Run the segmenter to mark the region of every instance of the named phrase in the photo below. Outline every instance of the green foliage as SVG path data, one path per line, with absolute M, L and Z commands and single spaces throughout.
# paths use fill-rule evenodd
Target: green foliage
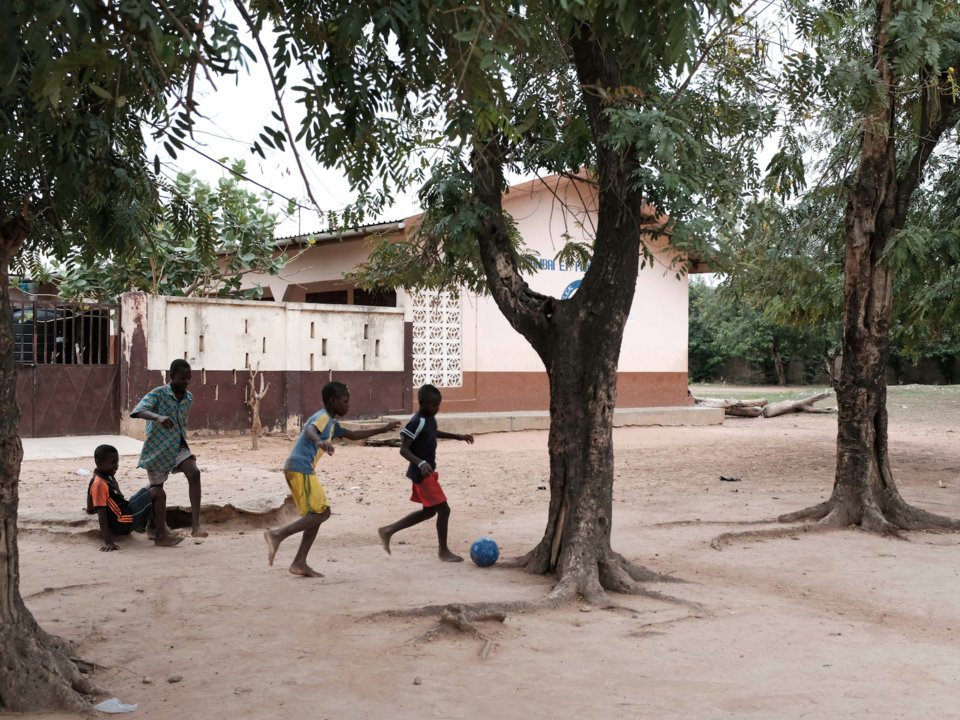
M 0 4 L 0 208 L 0 224 L 22 217 L 29 227 L 25 249 L 27 256 L 48 255 L 63 257 L 77 253 L 90 260 L 98 252 L 127 248 L 151 226 L 158 201 L 157 180 L 145 155 L 143 123 L 150 123 L 174 150 L 181 145 L 195 107 L 191 80 L 200 66 L 212 74 L 229 72 L 243 60 L 235 29 L 206 5 L 180 0 L 120 0 L 116 2 L 44 0 L 11 0 Z
M 741 359 L 762 370 L 770 383 L 778 382 L 776 370 L 776 353 L 784 365 L 791 361 L 804 362 L 806 379 L 810 379 L 824 368 L 839 340 L 836 333 L 829 335 L 776 321 L 733 293 L 729 287 L 712 287 L 702 282 L 690 282 L 690 294 L 688 354 L 691 379 L 696 382 L 716 381 L 722 379 L 723 366 L 730 360 Z
M 87 263 L 83 252 L 74 253 L 63 262 L 55 264 L 53 272 L 60 278 L 60 293 L 66 297 L 114 301 L 123 291 L 138 290 L 154 295 L 181 296 L 235 296 L 239 294 L 243 276 L 251 272 L 275 275 L 284 267 L 288 257 L 277 252 L 273 244 L 278 215 L 270 211 L 273 197 L 268 193 L 259 195 L 244 189 L 239 178 L 245 171 L 244 162 L 238 161 L 231 164 L 232 175 L 222 178 L 214 188 L 196 179 L 195 174 L 179 174 L 171 185 L 164 188 L 165 201 L 159 215 L 145 236 L 130 249 Z M 263 291 L 258 287 L 242 294 L 259 296 Z M 285 208 L 288 215 L 293 213 L 292 205 Z
M 876 4 L 795 0 L 787 4 L 787 19 L 797 31 L 789 52 L 783 55 L 780 83 L 785 89 L 780 147 L 767 168 L 764 197 L 749 204 L 741 232 L 733 238 L 722 268 L 729 273 L 723 286 L 774 321 L 835 338 L 842 318 L 844 229 L 848 192 L 858 160 L 865 118 L 886 91 L 878 79 L 870 41 L 877 17 Z M 890 335 L 893 356 L 909 360 L 950 357 L 958 351 L 957 334 L 960 306 L 956 268 L 960 236 L 957 150 L 954 142 L 936 143 L 924 168 L 918 149 L 940 116 L 952 121 L 945 138 L 956 133 L 955 67 L 960 56 L 960 12 L 955 4 L 909 0 L 893 3 L 887 29 L 895 41 L 890 47 L 897 97 L 892 130 L 896 134 L 899 176 L 908 182 L 912 167 L 924 173 L 886 247 L 885 260 L 894 269 L 894 315 Z
M 479 146 L 494 139 L 502 148 L 504 169 L 523 175 L 596 172 L 602 154 L 637 163 L 633 182 L 650 204 L 669 214 L 672 242 L 707 259 L 724 239 L 735 232 L 745 193 L 763 179 L 754 157 L 762 138 L 774 128 L 776 113 L 765 67 L 767 48 L 757 46 L 755 18 L 739 15 L 725 0 L 633 2 L 618 0 L 551 0 L 547 2 L 432 0 L 316 0 L 294 3 L 256 2 L 257 24 L 277 27 L 274 72 L 282 77 L 293 63 L 309 66 L 304 81 L 288 89 L 305 110 L 298 135 L 321 164 L 342 169 L 365 202 L 375 208 L 398 189 L 423 185 L 424 224 L 410 242 L 380 247 L 355 280 L 367 285 L 428 286 L 463 283 L 474 289 L 483 284 L 474 232 L 483 219 L 472 204 L 467 174 Z M 581 31 L 617 59 L 617 79 L 608 87 L 584 87 L 578 79 L 573 42 Z M 604 128 L 592 127 L 587 107 L 600 103 Z M 521 270 L 527 269 L 522 246 L 515 245 L 512 257 Z M 569 252 L 591 254 L 589 244 Z

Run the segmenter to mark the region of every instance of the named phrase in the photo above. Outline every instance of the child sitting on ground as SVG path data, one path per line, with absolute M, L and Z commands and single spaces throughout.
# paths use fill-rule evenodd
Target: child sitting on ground
M 150 489 L 145 487 L 136 492 L 129 501 L 124 498 L 115 477 L 119 464 L 119 452 L 111 445 L 100 445 L 95 449 L 94 456 L 96 468 L 87 489 L 86 508 L 88 514 L 97 514 L 103 544 L 99 550 L 107 552 L 120 549 L 114 541 L 114 536 L 128 535 L 133 531 L 143 531 L 152 510 Z

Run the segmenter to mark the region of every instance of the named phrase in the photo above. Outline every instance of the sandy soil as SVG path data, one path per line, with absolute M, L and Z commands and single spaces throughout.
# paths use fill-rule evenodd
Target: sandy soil
M 369 619 L 377 611 L 436 603 L 537 598 L 549 589 L 549 581 L 510 570 L 438 562 L 432 525 L 422 525 L 396 537 L 392 557 L 381 551 L 374 529 L 413 509 L 397 449 L 344 446 L 322 464 L 334 514 L 322 530 L 310 558 L 327 577 L 310 581 L 287 574 L 296 540 L 281 546 L 276 567 L 267 567 L 261 518 L 228 515 L 205 540 L 162 550 L 135 535 L 117 553 L 99 553 L 95 534 L 63 523 L 78 518 L 87 479 L 73 473 L 92 464 L 87 459 L 26 462 L 22 474 L 21 590 L 42 626 L 75 642 L 82 657 L 106 667 L 93 675 L 97 684 L 125 702 L 139 703 L 139 718 L 402 718 L 960 718 L 960 537 L 917 533 L 906 543 L 852 531 L 711 549 L 708 540 L 740 522 L 772 517 L 826 498 L 832 481 L 836 419 L 831 415 L 796 415 L 767 420 L 728 420 L 722 427 L 617 429 L 614 546 L 628 557 L 689 582 L 651 588 L 704 605 L 706 612 L 640 597 L 617 597 L 629 612 L 603 611 L 575 605 L 483 626 L 498 642 L 492 654 L 481 662 L 476 638 L 450 633 L 425 642 L 415 640 L 434 626 L 430 619 Z M 494 536 L 506 557 L 522 553 L 540 538 L 547 511 L 545 432 L 481 435 L 474 446 L 444 442 L 438 460 L 452 508 L 451 545 L 463 554 L 479 535 Z M 960 389 L 895 390 L 891 399 L 892 462 L 904 496 L 926 509 L 960 516 Z M 286 494 L 280 468 L 290 442 L 268 437 L 256 453 L 239 437 L 196 439 L 206 501 L 253 508 L 279 504 Z M 118 476 L 127 495 L 145 480 L 132 458 L 123 458 Z M 186 505 L 186 484 L 180 475 L 167 483 L 172 502 Z M 719 475 L 741 477 L 738 483 L 719 482 Z

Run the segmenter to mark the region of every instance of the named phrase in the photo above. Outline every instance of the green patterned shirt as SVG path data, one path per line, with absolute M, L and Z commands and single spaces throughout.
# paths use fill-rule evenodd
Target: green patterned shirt
M 186 390 L 182 399 L 178 401 L 171 386 L 167 384 L 153 389 L 144 396 L 133 410 L 132 414 L 148 411 L 171 418 L 175 425 L 171 428 L 166 428 L 154 421 L 148 420 L 146 424 L 146 438 L 139 458 L 138 467 L 153 471 L 165 472 L 173 470 L 173 464 L 181 446 L 186 445 L 187 422 L 189 411 L 193 401 L 193 394 Z

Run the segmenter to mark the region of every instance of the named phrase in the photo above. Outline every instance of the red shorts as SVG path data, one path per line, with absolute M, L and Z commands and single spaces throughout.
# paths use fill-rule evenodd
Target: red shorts
M 440 505 L 448 501 L 439 482 L 439 476 L 437 472 L 433 472 L 418 483 L 412 483 L 412 492 L 410 500 L 421 504 L 425 507 L 430 507 Z

